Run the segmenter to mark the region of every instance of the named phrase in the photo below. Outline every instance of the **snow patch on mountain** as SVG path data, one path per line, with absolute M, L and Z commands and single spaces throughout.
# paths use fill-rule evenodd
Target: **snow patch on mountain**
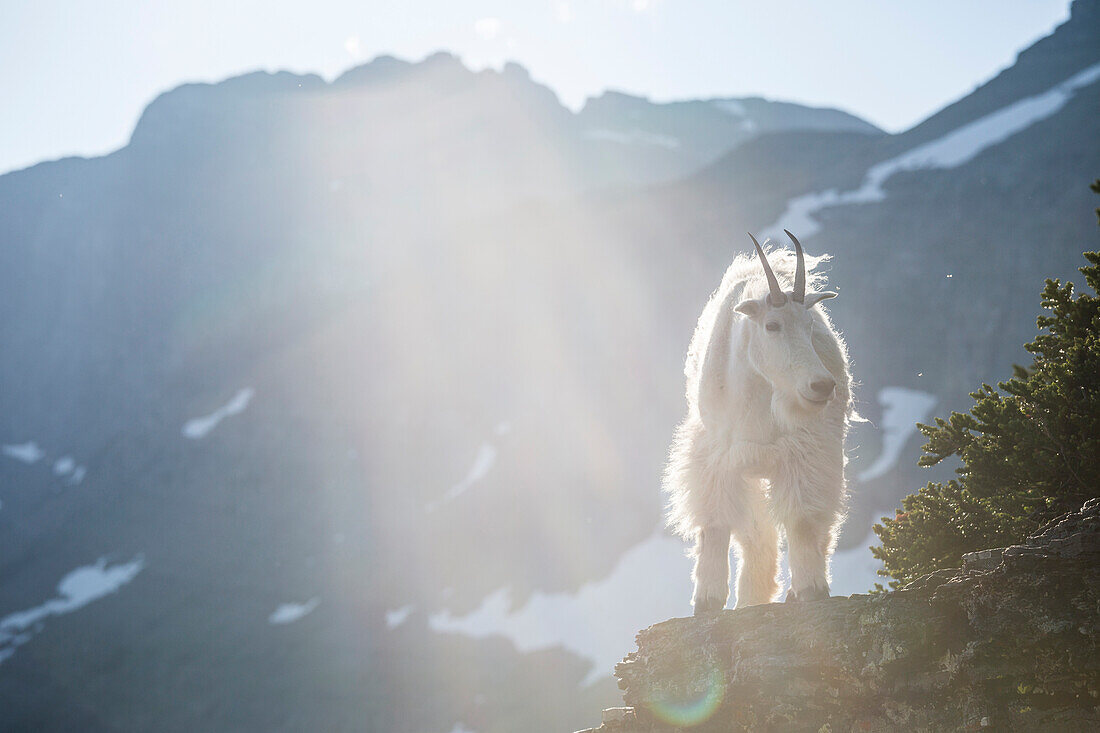
M 923 391 L 899 387 L 885 387 L 878 392 L 877 399 L 884 409 L 880 427 L 883 433 L 881 452 L 874 462 L 860 473 L 857 478 L 860 482 L 868 482 L 877 479 L 895 467 L 905 445 L 911 436 L 917 434 L 916 423 L 925 421 L 937 402 L 937 396 Z
M 497 448 L 488 442 L 481 445 L 472 465 L 464 478 L 456 484 L 452 485 L 442 497 L 429 503 L 427 507 L 427 511 L 433 511 L 442 505 L 456 498 L 467 491 L 472 485 L 481 480 L 489 473 L 497 458 Z
M 20 444 L 9 444 L 0 446 L 0 451 L 7 457 L 29 464 L 35 464 L 48 454 L 33 441 Z M 80 483 L 86 475 L 86 467 L 82 465 L 77 465 L 74 459 L 69 455 L 65 455 L 54 461 L 51 469 L 53 474 L 59 477 L 69 474 L 68 483 L 74 485 Z
M 304 603 L 291 602 L 282 604 L 277 607 L 275 611 L 271 613 L 268 619 L 269 623 L 273 625 L 282 625 L 291 623 L 299 620 L 309 614 L 319 606 L 320 602 L 320 597 L 315 597 Z
M 732 116 L 743 118 L 747 116 L 747 111 L 744 104 L 740 101 L 736 100 L 718 100 L 713 102 L 713 105 L 720 110 Z
M 101 558 L 93 565 L 79 567 L 63 577 L 58 586 L 59 596 L 33 608 L 10 614 L 0 620 L 0 663 L 12 656 L 16 648 L 29 641 L 41 627 L 42 622 L 49 617 L 72 612 L 117 591 L 132 580 L 144 568 L 144 560 L 139 556 L 127 563 L 108 565 L 105 559 Z
M 485 478 L 495 463 L 498 455 L 498 448 L 492 442 L 486 441 L 480 446 L 472 464 L 465 477 L 457 483 L 451 486 L 443 496 L 428 503 L 425 511 L 434 511 L 443 505 L 453 500 L 464 493 L 476 483 Z M 508 435 L 512 429 L 511 424 L 505 421 L 496 425 L 493 430 L 493 435 L 498 438 Z
M 881 581 L 878 571 L 883 566 L 881 561 L 873 557 L 870 551 L 870 547 L 879 543 L 878 537 L 871 529 L 857 547 L 834 553 L 830 562 L 830 573 L 831 577 L 830 590 L 833 596 L 845 596 L 866 593 L 871 589 L 876 581 Z
M 744 104 L 740 100 L 717 100 L 710 103 L 721 112 L 739 120 L 739 127 L 743 132 L 752 133 L 758 129 L 757 123 L 750 117 Z
M 789 200 L 786 209 L 776 222 L 761 231 L 766 236 L 780 237 L 784 228 L 795 231 L 802 240 L 821 230 L 813 215 L 824 208 L 842 205 L 877 202 L 885 199 L 884 182 L 899 172 L 926 169 L 949 169 L 965 164 L 987 149 L 1004 141 L 1034 124 L 1053 115 L 1065 106 L 1078 90 L 1100 80 L 1100 63 L 1096 63 L 1042 94 L 1025 98 L 962 126 L 935 140 L 923 144 L 889 160 L 878 163 L 869 169 L 858 189 L 841 193 L 834 189 L 806 194 Z
M 393 610 L 387 610 L 385 613 L 385 620 L 387 628 L 396 628 L 405 622 L 411 614 L 415 607 L 413 604 L 409 604 Z
M 476 733 L 471 729 L 467 728 L 461 723 L 456 723 L 448 733 Z
M 678 138 L 658 133 L 654 133 L 635 128 L 627 131 L 615 130 L 603 128 L 594 128 L 584 131 L 583 136 L 588 139 L 612 142 L 624 145 L 642 145 L 662 147 L 670 149 L 680 148 L 681 142 Z
M 29 464 L 35 463 L 42 458 L 45 454 L 34 441 L 30 441 L 20 444 L 6 444 L 0 447 L 4 455 L 19 461 Z
M 609 675 L 615 663 L 632 650 L 635 631 L 667 618 L 689 614 L 691 560 L 686 556 L 684 544 L 658 530 L 647 539 L 625 553 L 610 575 L 602 580 L 587 584 L 575 593 L 534 593 L 523 608 L 512 611 L 508 589 L 502 588 L 487 596 L 478 608 L 465 616 L 453 616 L 447 609 L 429 616 L 429 627 L 438 632 L 460 633 L 475 638 L 503 635 L 511 640 L 522 653 L 559 646 L 591 661 L 593 666 L 584 683 L 590 684 Z
M 244 411 L 247 407 L 254 395 L 254 390 L 250 388 L 245 388 L 238 391 L 229 402 L 208 415 L 190 420 L 183 425 L 182 434 L 186 437 L 192 439 L 199 439 L 204 437 L 210 432 L 223 420 L 229 416 L 238 414 Z

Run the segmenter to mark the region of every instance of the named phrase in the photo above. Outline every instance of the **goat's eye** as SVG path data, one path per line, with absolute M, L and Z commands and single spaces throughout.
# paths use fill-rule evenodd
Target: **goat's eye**
M 777 332 L 781 330 L 781 325 L 777 322 L 768 322 L 765 326 L 766 330 L 770 332 Z

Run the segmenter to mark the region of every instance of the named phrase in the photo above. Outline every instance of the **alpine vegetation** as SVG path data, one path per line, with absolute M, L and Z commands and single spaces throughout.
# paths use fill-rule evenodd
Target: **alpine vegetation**
M 762 268 L 749 256 L 737 255 L 701 314 L 685 360 L 688 413 L 676 431 L 663 483 L 669 498 L 668 524 L 685 539 L 694 539 L 694 614 L 720 610 L 728 601 L 730 573 L 729 554 L 731 536 L 738 550 L 737 608 L 770 602 L 778 595 L 780 527 L 788 540 L 791 580 L 787 602 L 829 597 L 828 560 L 834 548 L 845 496 L 844 442 L 851 413 L 850 376 L 846 348 L 820 304 L 837 293 L 819 290 L 823 277 L 813 269 L 828 256 L 806 258 L 796 237 L 787 231 L 796 251 L 776 250 L 769 257 L 750 233 Z

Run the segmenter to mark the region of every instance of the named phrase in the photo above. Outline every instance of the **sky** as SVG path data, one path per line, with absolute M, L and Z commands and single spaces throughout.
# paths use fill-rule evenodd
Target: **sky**
M 0 0 L 0 173 L 67 155 L 100 155 L 125 145 L 142 110 L 156 95 L 188 81 L 214 81 L 258 69 L 316 73 L 329 79 L 382 53 L 416 61 L 438 50 L 452 51 L 473 69 L 498 68 L 508 60 L 519 62 L 574 110 L 609 88 L 657 100 L 755 95 L 845 109 L 891 132 L 903 131 L 1012 64 L 1015 54 L 1068 18 L 1069 0 L 925 0 L 919 3 L 896 0 L 746 0 L 408 0 L 404 2 L 328 0 L 294 3 L 264 0 L 153 2 L 146 0 Z

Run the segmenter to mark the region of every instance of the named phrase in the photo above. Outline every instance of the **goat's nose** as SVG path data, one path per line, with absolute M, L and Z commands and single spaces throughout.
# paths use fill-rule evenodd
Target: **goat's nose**
M 824 397 L 831 395 L 835 387 L 835 381 L 831 378 L 822 378 L 811 382 L 810 386 L 812 391 L 817 395 Z

